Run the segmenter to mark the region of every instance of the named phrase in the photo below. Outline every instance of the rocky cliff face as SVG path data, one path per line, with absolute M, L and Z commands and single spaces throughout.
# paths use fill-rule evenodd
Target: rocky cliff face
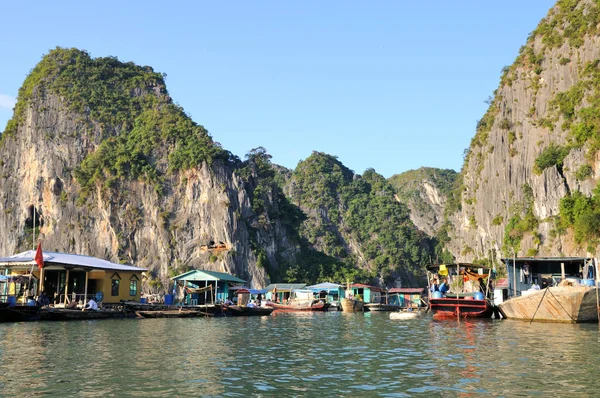
M 583 255 L 597 247 L 597 228 L 584 218 L 596 217 L 597 211 L 593 192 L 598 180 L 598 91 L 600 44 L 598 29 L 600 11 L 597 1 L 564 1 L 560 0 L 530 36 L 513 65 L 504 69 L 500 85 L 491 100 L 489 110 L 479 122 L 462 171 L 461 208 L 454 212 L 450 248 L 459 259 L 468 261 L 489 256 L 492 249 L 498 257 L 502 255 L 512 256 L 513 249 L 518 255 Z M 583 204 L 579 212 L 568 212 L 574 202 Z
M 457 177 L 457 173 L 453 170 L 428 168 L 423 167 L 417 170 L 412 170 L 390 177 L 389 181 L 397 190 L 396 200 L 406 204 L 410 210 L 410 218 L 417 228 L 432 237 L 436 236 L 443 224 L 445 219 L 445 211 L 450 192 Z
M 257 224 L 257 213 L 252 209 L 250 201 L 254 186 L 252 172 L 244 180 L 238 176 L 239 166 L 225 159 L 206 159 L 195 166 L 177 170 L 169 169 L 170 157 L 181 144 L 178 140 L 157 142 L 157 147 L 139 155 L 147 168 L 140 178 L 131 178 L 135 165 L 130 157 L 123 169 L 128 172 L 116 176 L 110 173 L 112 165 L 96 167 L 97 176 L 84 183 L 85 171 L 80 166 L 91 159 L 99 162 L 97 154 L 106 150 L 107 141 L 120 139 L 128 128 L 134 130 L 144 123 L 140 116 L 135 122 L 110 123 L 99 117 L 93 103 L 74 102 L 73 97 L 53 85 L 66 72 L 62 70 L 53 75 L 44 70 L 41 78 L 35 69 L 32 82 L 27 80 L 19 96 L 14 118 L 9 123 L 0 143 L 0 229 L 0 253 L 5 256 L 32 248 L 33 213 L 35 215 L 36 237 L 42 240 L 43 249 L 86 254 L 150 269 L 150 289 L 166 289 L 169 277 L 194 267 L 231 273 L 248 280 L 251 286 L 265 286 L 269 280 L 266 267 L 256 266 L 258 248 L 271 260 L 268 267 L 277 267 L 277 253 L 294 252 L 294 246 L 287 242 L 286 231 L 276 219 L 267 225 Z M 142 82 L 125 93 L 134 102 L 150 101 L 149 110 L 158 112 L 172 105 L 161 80 L 145 84 L 140 77 L 134 77 Z M 61 60 L 78 58 L 80 62 L 93 62 L 83 51 L 58 49 L 52 51 L 42 63 L 61 64 Z M 104 73 L 110 74 L 112 69 L 108 68 Z M 157 174 L 161 179 L 151 180 Z

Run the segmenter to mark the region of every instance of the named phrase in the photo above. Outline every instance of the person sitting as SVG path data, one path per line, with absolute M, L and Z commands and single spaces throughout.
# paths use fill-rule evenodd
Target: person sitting
M 46 295 L 46 292 L 44 291 L 43 290 L 37 300 L 37 304 L 42 307 L 47 306 L 50 304 L 50 300 L 49 299 Z
M 444 295 L 450 290 L 449 287 L 447 278 L 444 278 L 442 284 L 440 284 L 439 289 L 440 292 Z
M 245 305 L 250 308 L 255 308 L 256 306 L 254 302 L 252 301 L 254 300 L 251 300 Z
M 95 311 L 98 310 L 98 306 L 96 302 L 93 298 L 90 298 L 90 299 L 87 304 L 86 304 L 82 310 L 82 311 L 91 310 Z
M 435 278 L 431 280 L 430 289 L 431 292 L 439 291 L 439 288 L 437 278 L 436 280 Z
M 226 306 L 233 305 L 235 304 L 229 299 L 229 296 L 225 301 L 225 304 Z

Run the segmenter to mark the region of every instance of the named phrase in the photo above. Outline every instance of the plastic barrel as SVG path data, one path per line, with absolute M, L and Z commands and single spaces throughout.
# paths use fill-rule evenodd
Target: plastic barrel
M 143 304 L 147 303 L 147 298 L 140 298 L 140 303 L 144 303 Z
M 172 294 L 168 294 L 164 296 L 164 304 L 167 305 L 172 305 L 173 303 L 173 296 Z
M 432 292 L 431 298 L 435 299 L 442 298 L 442 293 L 438 291 L 433 291 L 435 292 Z
M 16 296 L 8 296 L 7 298 L 7 302 L 9 306 L 15 306 L 17 303 Z
M 582 279 L 582 284 L 585 285 L 590 286 L 594 286 L 594 280 L 592 279 Z
M 484 294 L 480 292 L 475 292 L 474 295 L 474 299 L 477 300 L 484 300 Z

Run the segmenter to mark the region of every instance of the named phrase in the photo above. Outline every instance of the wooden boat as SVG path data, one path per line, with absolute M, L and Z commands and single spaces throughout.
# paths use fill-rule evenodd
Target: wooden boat
M 466 263 L 457 263 L 453 264 L 433 264 L 426 267 L 428 278 L 430 280 L 435 276 L 443 277 L 448 283 L 452 287 L 452 291 L 446 292 L 435 291 L 432 293 L 430 288 L 429 306 L 434 319 L 453 318 L 490 318 L 494 313 L 495 307 L 490 299 L 485 297 L 479 290 L 484 279 L 488 281 L 485 285 L 488 294 L 491 295 L 490 282 L 490 278 L 491 272 L 490 268 L 482 265 Z M 450 274 L 449 270 L 452 270 L 452 277 Z
M 40 316 L 40 306 L 30 306 L 22 305 L 10 306 L 6 303 L 0 303 L 0 322 L 19 322 L 32 321 L 39 320 Z
M 433 314 L 434 319 L 453 318 L 490 318 L 494 312 L 494 307 L 488 299 L 477 300 L 472 297 L 474 296 L 460 295 L 448 296 L 441 298 L 430 298 L 430 308 Z
M 550 287 L 512 298 L 500 304 L 499 309 L 504 318 L 531 321 L 559 322 L 570 323 L 594 322 L 598 320 L 596 288 L 582 285 L 561 285 L 554 287 Z
M 230 305 L 226 307 L 226 314 L 233 316 L 269 316 L 276 309 L 271 307 L 250 307 L 244 306 Z
M 136 316 L 144 318 L 182 318 L 205 317 L 214 317 L 215 314 L 202 311 L 186 310 L 163 310 L 159 311 L 135 311 Z
M 364 303 L 362 300 L 358 300 L 353 298 L 343 298 L 341 301 L 342 310 L 345 312 L 360 312 L 364 311 Z
M 40 320 L 55 321 L 85 320 L 98 319 L 125 318 L 132 318 L 134 314 L 128 314 L 120 310 L 106 309 L 101 309 L 93 311 L 83 311 L 79 309 L 55 308 L 47 307 L 49 308 L 42 308 L 40 312 Z
M 321 301 L 310 303 L 297 303 L 285 304 L 281 304 L 270 302 L 267 305 L 271 307 L 275 310 L 281 312 L 296 312 L 319 311 L 326 311 L 329 306 Z
M 411 311 L 403 310 L 404 311 L 391 312 L 389 316 L 391 320 L 403 320 L 414 319 L 422 316 L 422 312 L 418 310 Z

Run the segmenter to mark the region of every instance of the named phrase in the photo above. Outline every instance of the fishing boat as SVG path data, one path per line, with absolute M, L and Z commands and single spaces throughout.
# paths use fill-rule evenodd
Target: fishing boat
M 283 304 L 268 302 L 266 305 L 280 312 L 295 312 L 318 311 L 325 311 L 329 308 L 326 304 L 321 301 L 310 303 L 297 303 Z
M 533 258 L 515 258 L 502 260 L 507 264 L 509 285 L 508 292 L 512 296 L 499 304 L 499 310 L 503 317 L 516 320 L 570 323 L 593 322 L 598 320 L 597 288 L 594 286 L 597 274 L 597 265 L 594 258 L 570 257 L 551 258 L 547 257 Z
M 445 292 L 435 290 L 431 292 L 431 284 L 429 284 L 429 303 L 434 319 L 455 318 L 490 318 L 494 313 L 494 306 L 491 298 L 491 270 L 481 265 L 466 263 L 458 263 L 454 264 L 434 264 L 427 266 L 428 280 L 443 278 L 450 290 Z
M 401 306 L 396 304 L 374 303 L 365 303 L 364 306 L 364 310 L 367 311 L 397 311 L 401 309 Z

